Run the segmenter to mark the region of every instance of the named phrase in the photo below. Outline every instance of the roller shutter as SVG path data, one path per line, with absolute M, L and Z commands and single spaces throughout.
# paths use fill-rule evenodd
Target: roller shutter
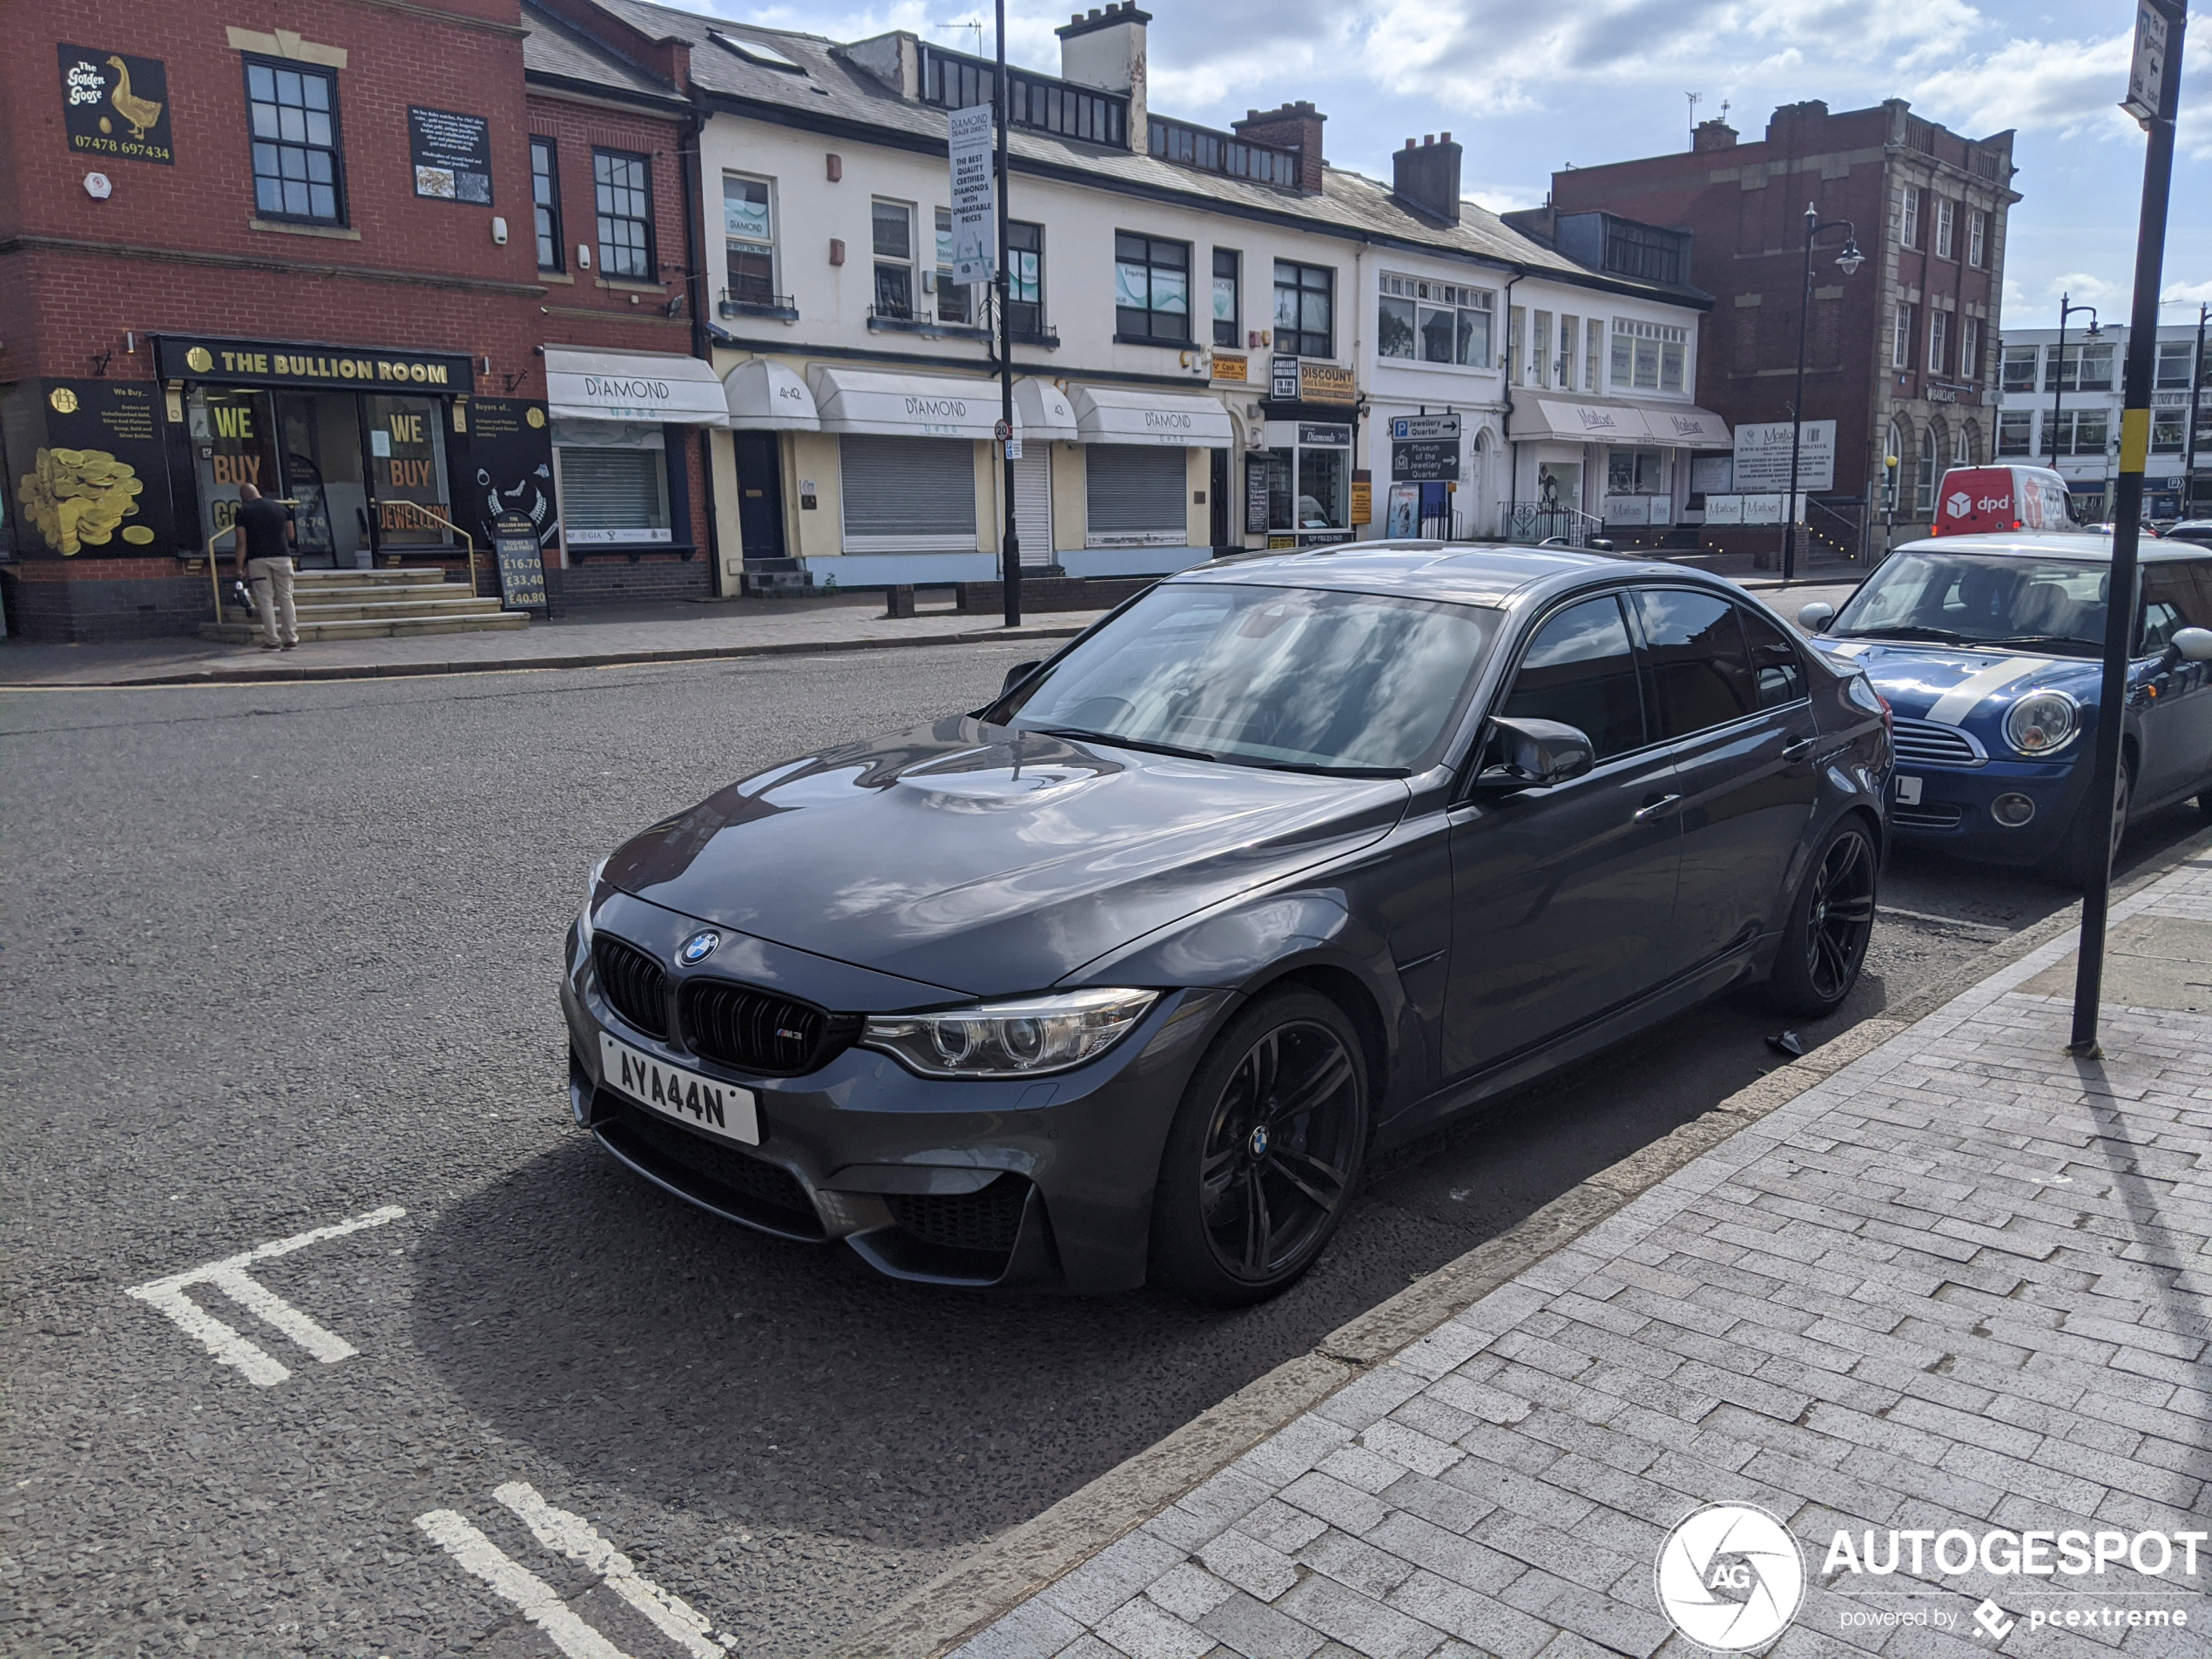
M 840 439 L 844 549 L 850 552 L 973 551 L 977 548 L 974 445 L 970 441 L 847 434 Z
M 1014 463 L 1015 520 L 1020 543 L 1021 563 L 1025 569 L 1049 566 L 1054 563 L 1049 453 L 1026 455 Z
M 1182 447 L 1093 444 L 1084 446 L 1087 463 L 1087 544 L 1093 547 L 1182 545 L 1187 542 L 1187 450 Z
M 564 446 L 560 450 L 559 494 L 564 536 L 570 543 L 587 546 L 596 543 L 670 540 L 665 454 L 659 448 L 596 448 Z

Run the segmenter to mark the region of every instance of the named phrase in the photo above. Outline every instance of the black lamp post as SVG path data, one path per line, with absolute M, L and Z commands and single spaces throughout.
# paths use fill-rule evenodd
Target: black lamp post
M 2054 407 L 2047 447 L 2054 471 L 2058 466 L 2060 421 L 2062 401 L 2065 335 L 2067 319 L 2071 314 L 2085 313 L 2092 319 L 2085 334 L 2089 339 L 2100 336 L 2101 330 L 2094 306 L 2071 304 L 2070 294 L 2062 293 L 2058 342 L 2055 347 L 2051 369 L 2054 394 Z
M 1816 206 L 1809 203 L 1804 213 L 1805 234 L 1795 395 L 1792 406 L 1792 448 L 1789 487 L 1784 503 L 1785 529 L 1782 577 L 1785 585 L 1794 579 L 1797 541 L 1796 509 L 1803 425 L 1802 412 L 1810 307 L 1813 295 L 1813 250 L 1817 238 L 1825 232 L 1843 228 L 1847 239 L 1835 263 L 1848 278 L 1865 260 L 1856 243 L 1855 226 L 1851 220 L 1820 222 Z

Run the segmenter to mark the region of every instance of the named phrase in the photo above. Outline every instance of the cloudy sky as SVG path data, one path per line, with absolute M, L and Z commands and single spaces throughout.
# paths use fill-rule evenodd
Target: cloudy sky
M 1746 139 L 1758 137 L 1776 105 L 1818 97 L 1839 111 L 1904 96 L 1919 112 L 1973 137 L 2014 127 L 2021 202 L 2013 212 L 2005 322 L 2048 327 L 2062 291 L 2126 320 L 2143 155 L 2141 131 L 2115 106 L 2125 88 L 2134 12 L 2128 0 L 2099 0 L 2063 9 L 2032 0 L 1143 0 L 1150 10 L 1150 104 L 1163 111 L 1218 126 L 1251 107 L 1309 98 L 1325 113 L 1331 163 L 1387 179 L 1390 152 L 1406 137 L 1447 128 L 1467 147 L 1467 192 L 1497 210 L 1541 203 L 1551 170 L 1687 148 L 1693 92 L 1700 118 L 1729 111 Z M 2212 94 L 2202 90 L 2183 121 L 2163 282 L 2165 322 L 2190 321 L 2212 289 Z M 802 4 L 705 0 L 702 10 L 848 39 L 901 27 L 964 51 L 977 39 L 958 19 L 990 17 L 970 0 L 811 0 Z M 1027 67 L 1057 70 L 1055 26 L 1074 7 L 1008 0 L 1008 57 Z M 2212 37 L 2200 29 L 2194 48 L 2195 88 L 2212 89 L 2204 61 Z

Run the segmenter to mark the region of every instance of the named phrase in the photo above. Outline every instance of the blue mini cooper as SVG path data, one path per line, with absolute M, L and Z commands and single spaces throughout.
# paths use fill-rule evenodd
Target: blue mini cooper
M 2032 864 L 2077 886 L 2117 846 L 2128 819 L 2190 797 L 2212 818 L 2212 548 L 2146 537 L 2141 545 L 2141 590 L 2128 684 L 2117 812 L 2108 825 L 2087 806 L 2110 579 L 2111 543 L 2108 536 L 2028 532 L 1940 537 L 1911 543 L 1896 551 L 1837 612 L 1823 603 L 1806 605 L 1798 620 L 1828 653 L 1856 661 L 1894 711 L 1896 769 L 1890 823 L 1898 840 L 2002 864 Z

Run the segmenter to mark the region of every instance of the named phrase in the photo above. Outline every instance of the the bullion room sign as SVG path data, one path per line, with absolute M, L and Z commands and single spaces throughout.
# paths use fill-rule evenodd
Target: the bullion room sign
M 64 44 L 58 47 L 65 133 L 71 151 L 91 157 L 128 158 L 173 165 L 169 98 L 163 60 Z
M 473 390 L 472 359 L 465 354 L 382 347 L 366 347 L 165 334 L 155 336 L 158 370 L 163 380 L 279 387 L 384 391 L 419 390 L 433 395 L 468 394 Z

